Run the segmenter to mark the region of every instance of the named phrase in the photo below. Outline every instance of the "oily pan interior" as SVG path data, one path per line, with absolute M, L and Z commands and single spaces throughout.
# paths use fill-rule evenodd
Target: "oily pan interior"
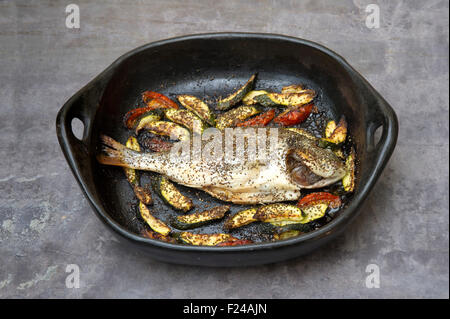
M 310 47 L 284 41 L 253 39 L 229 39 L 220 41 L 209 39 L 182 41 L 144 50 L 129 57 L 119 65 L 106 89 L 95 118 L 91 149 L 97 146 L 99 132 L 108 135 L 123 143 L 132 133 L 122 126 L 123 115 L 131 109 L 141 105 L 141 93 L 146 90 L 158 91 L 174 99 L 179 94 L 192 94 L 209 101 L 215 101 L 220 96 L 224 96 L 247 81 L 251 74 L 258 72 L 256 87 L 275 91 L 286 85 L 297 83 L 302 83 L 318 92 L 315 102 L 321 113 L 321 118 L 309 119 L 298 127 L 304 127 L 316 133 L 321 132 L 327 118 L 338 119 L 341 114 L 345 115 L 349 124 L 349 131 L 357 150 L 365 144 L 362 123 L 362 114 L 358 113 L 358 98 L 342 67 L 331 58 L 319 51 Z M 98 164 L 93 157 L 92 164 L 96 190 L 101 199 L 106 210 L 115 221 L 134 233 L 139 233 L 144 226 L 136 207 L 138 202 L 121 169 L 117 167 L 108 167 Z M 193 200 L 197 210 L 207 209 L 224 203 L 200 191 L 179 185 L 179 189 Z M 239 238 L 248 238 L 258 242 L 268 240 L 268 235 L 262 232 L 257 222 L 231 232 Z M 151 208 L 155 216 L 165 221 L 180 214 L 169 207 L 153 192 L 154 204 Z M 223 232 L 223 220 L 211 225 L 192 230 L 196 232 Z M 149 172 L 141 172 L 141 185 L 150 184 L 155 174 Z M 232 205 L 229 215 L 246 207 L 242 205 Z M 329 220 L 321 220 L 317 226 L 327 222 Z M 209 103 L 213 109 L 215 103 Z

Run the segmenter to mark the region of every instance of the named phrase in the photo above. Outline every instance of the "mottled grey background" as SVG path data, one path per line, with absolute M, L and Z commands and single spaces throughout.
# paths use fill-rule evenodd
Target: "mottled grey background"
M 172 1 L 71 1 L 0 1 L 0 297 L 91 297 L 186 298 L 207 297 L 242 298 L 409 297 L 449 297 L 449 121 L 449 33 L 448 1 L 275 1 L 208 1 L 202 0 Z M 398 145 L 387 167 L 355 223 L 335 242 L 307 256 L 278 264 L 240 269 L 216 269 L 163 264 L 122 247 L 94 215 L 76 183 L 61 153 L 55 133 L 55 114 L 66 100 L 118 57 L 129 50 L 152 41 L 186 34 L 217 31 L 249 31 L 287 34 L 319 42 L 342 55 L 373 84 L 394 108 L 399 116 L 400 130 Z M 81 8 L 81 30 L 70 30 L 65 27 L 65 6 L 72 2 Z M 368 3 L 378 3 L 381 10 L 381 27 L 371 30 L 365 27 L 365 8 Z M 365 288 L 365 268 L 370 262 L 379 265 L 381 273 L 381 289 Z M 81 269 L 81 286 L 78 290 L 65 288 L 66 264 L 78 264 Z

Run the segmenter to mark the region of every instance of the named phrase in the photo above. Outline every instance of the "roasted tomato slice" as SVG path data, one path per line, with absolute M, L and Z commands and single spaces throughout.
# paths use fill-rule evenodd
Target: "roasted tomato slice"
M 142 95 L 143 101 L 148 105 L 155 102 L 152 101 L 155 100 L 162 104 L 166 106 L 166 108 L 173 108 L 177 109 L 179 108 L 177 104 L 172 100 L 166 96 L 160 93 L 151 91 L 145 91 Z
M 234 246 L 245 245 L 253 243 L 251 240 L 230 240 L 232 241 L 228 241 L 217 244 L 216 246 Z
M 284 126 L 290 126 L 299 124 L 305 121 L 309 116 L 313 110 L 314 108 L 314 104 L 308 104 L 308 105 L 297 107 L 299 106 L 295 106 L 286 110 L 286 111 L 277 116 L 274 120 L 274 123 L 277 123 Z
M 275 114 L 275 111 L 276 110 L 272 109 L 268 111 L 243 122 L 237 124 L 237 127 L 256 127 L 265 126 L 274 118 Z
M 297 206 L 301 208 L 303 207 L 312 206 L 318 204 L 323 204 L 323 203 L 327 204 L 332 208 L 336 208 L 340 206 L 341 205 L 341 201 L 340 197 L 327 192 L 315 192 L 317 193 L 312 193 L 300 199 L 298 203 L 297 202 Z

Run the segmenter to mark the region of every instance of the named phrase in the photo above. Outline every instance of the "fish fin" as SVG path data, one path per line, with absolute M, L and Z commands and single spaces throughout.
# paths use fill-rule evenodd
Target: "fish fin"
M 127 166 L 125 160 L 125 152 L 127 148 L 123 145 L 116 141 L 110 137 L 105 135 L 101 135 L 100 138 L 102 144 L 101 153 L 97 155 L 97 159 L 101 164 L 119 166 Z

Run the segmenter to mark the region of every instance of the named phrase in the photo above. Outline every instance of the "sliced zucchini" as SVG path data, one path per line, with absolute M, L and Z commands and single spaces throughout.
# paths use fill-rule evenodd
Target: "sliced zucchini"
M 129 182 L 133 187 L 139 184 L 139 178 L 137 173 L 135 169 L 129 168 L 124 168 L 124 170 L 126 177 Z M 136 138 L 132 136 L 131 135 L 126 142 L 126 147 L 139 152 L 140 151 L 140 147 L 138 142 Z
M 219 116 L 216 121 L 216 128 L 222 130 L 228 127 L 234 127 L 238 123 L 260 112 L 260 109 L 254 106 L 240 106 L 225 113 Z
M 200 212 L 193 213 L 188 215 L 178 216 L 172 220 L 171 225 L 176 228 L 184 230 L 189 229 L 200 227 L 208 224 L 216 220 L 220 219 L 224 217 L 226 212 L 230 209 L 230 206 L 222 205 L 224 206 L 219 206 L 211 209 Z
M 155 134 L 160 135 L 168 136 L 172 139 L 185 140 L 189 139 L 190 135 L 189 131 L 181 126 L 177 124 L 171 122 L 165 121 L 152 121 L 144 124 L 142 127 L 139 127 L 135 130 L 137 135 L 141 129 L 146 129 Z
M 162 199 L 171 206 L 178 210 L 186 212 L 192 209 L 194 206 L 191 200 L 180 192 L 173 183 L 170 182 L 167 178 L 163 176 L 159 176 L 156 182 L 155 190 L 158 191 Z
M 269 223 L 277 222 L 292 222 L 303 223 L 305 218 L 300 208 L 294 205 L 279 203 L 275 204 L 272 204 L 260 207 L 254 217 L 257 220 Z
M 254 98 L 259 95 L 266 94 L 269 92 L 262 90 L 253 90 L 251 91 L 245 95 L 246 96 L 242 99 L 242 103 L 245 105 L 253 105 L 258 103 Z
M 151 194 L 148 190 L 144 188 L 139 186 L 139 175 L 135 169 L 127 168 L 123 168 L 127 179 L 132 187 L 135 194 L 138 199 L 145 204 L 152 204 L 152 198 Z M 126 147 L 139 152 L 140 148 L 138 141 L 135 137 L 129 137 L 126 143 Z
M 178 101 L 187 109 L 194 113 L 195 114 L 200 118 L 205 121 L 209 124 L 213 126 L 215 125 L 215 119 L 214 115 L 206 103 L 194 96 L 188 95 L 181 95 L 177 96 Z
M 315 229 L 311 223 L 301 223 L 294 221 L 283 221 L 285 222 L 281 222 L 263 223 L 260 227 L 260 231 L 265 234 L 279 235 L 285 232 L 292 231 L 297 231 L 302 233 L 306 233 L 311 231 Z
M 149 190 L 143 187 L 136 185 L 134 185 L 133 189 L 135 194 L 139 201 L 145 203 L 143 204 L 149 205 L 153 203 L 153 200 L 151 194 Z
M 197 134 L 201 134 L 206 126 L 204 122 L 201 119 L 191 112 L 187 110 L 177 109 L 167 109 L 165 112 L 165 116 L 171 121 L 184 126 L 192 132 Z
M 300 93 L 304 91 L 305 90 L 303 86 L 299 84 L 294 84 L 292 85 L 286 86 L 282 88 L 281 93 Z
M 135 123 L 136 123 L 135 128 L 135 132 L 139 132 L 142 129 L 149 123 L 153 122 L 158 121 L 161 119 L 160 115 L 153 112 L 149 112 L 137 119 Z
M 230 229 L 238 228 L 251 223 L 257 221 L 254 217 L 258 209 L 256 208 L 251 208 L 244 210 L 240 211 L 227 219 L 224 224 L 224 228 L 229 230 Z
M 263 94 L 253 97 L 257 102 L 264 106 L 274 106 L 278 105 L 291 106 L 297 106 L 307 104 L 313 100 L 315 96 L 315 92 L 312 90 L 305 90 L 301 93 L 271 93 Z
M 347 173 L 342 180 L 343 187 L 346 192 L 353 192 L 355 187 L 355 152 L 353 148 L 352 149 L 345 162 L 346 170 L 347 168 Z
M 305 216 L 303 221 L 301 222 L 304 223 L 308 223 L 312 221 L 323 217 L 325 214 L 327 210 L 329 205 L 324 203 L 320 203 L 322 204 L 316 204 L 311 206 L 303 207 L 302 210 Z
M 156 232 L 165 236 L 167 236 L 171 231 L 171 229 L 163 222 L 152 215 L 150 211 L 146 206 L 144 203 L 140 202 L 139 204 L 139 208 L 141 216 L 150 227 L 150 228 Z
M 303 232 L 296 230 L 287 230 L 289 231 L 285 231 L 279 234 L 274 234 L 274 239 L 277 240 L 282 240 L 291 238 L 299 236 Z
M 347 134 L 347 123 L 344 117 L 341 117 L 341 118 L 337 126 L 335 121 L 329 121 L 326 126 L 325 131 L 325 137 L 320 140 L 326 143 L 324 144 L 329 143 L 336 145 L 342 144 L 346 140 Z
M 256 78 L 256 74 L 255 74 L 251 76 L 251 77 L 242 87 L 235 92 L 231 94 L 227 97 L 218 101 L 217 105 L 217 109 L 222 111 L 226 110 L 230 108 L 242 100 L 246 94 L 252 90 Z
M 176 235 L 177 238 L 184 243 L 185 243 L 197 246 L 215 246 L 220 243 L 225 242 L 233 241 L 239 239 L 227 234 L 223 233 L 207 234 L 196 234 L 189 232 L 181 232 Z

